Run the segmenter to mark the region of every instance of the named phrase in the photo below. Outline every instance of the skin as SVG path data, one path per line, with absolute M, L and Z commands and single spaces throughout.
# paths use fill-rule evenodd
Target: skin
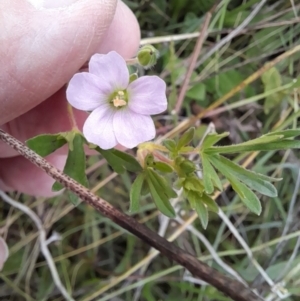
M 106 53 L 114 49 L 125 58 L 130 58 L 135 55 L 139 45 L 140 31 L 136 18 L 127 6 L 122 1 L 106 0 L 78 0 L 70 6 L 72 0 L 60 0 L 56 2 L 66 4 L 63 8 L 38 9 L 24 0 L 1 0 L 0 5 L 0 109 L 0 127 L 23 142 L 31 137 L 44 133 L 54 133 L 71 130 L 71 126 L 67 113 L 67 102 L 65 98 L 66 84 L 70 79 L 89 59 L 93 53 Z M 54 181 L 40 170 L 14 152 L 10 147 L 0 141 L 0 189 L 7 191 L 16 190 L 20 192 L 37 196 L 52 196 L 51 187 Z M 49 162 L 62 169 L 66 159 L 66 147 L 47 157 Z M 74 110 L 78 127 L 81 128 L 87 116 L 85 112 Z M 47 1 L 55 6 L 56 1 Z

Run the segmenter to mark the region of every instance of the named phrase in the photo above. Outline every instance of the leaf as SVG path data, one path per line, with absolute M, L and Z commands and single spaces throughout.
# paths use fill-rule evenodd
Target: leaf
M 133 213 L 138 211 L 139 209 L 139 202 L 143 185 L 145 179 L 145 175 L 142 173 L 138 175 L 132 185 L 130 191 L 130 212 L 132 212 Z
M 208 157 L 207 155 L 203 153 L 201 156 L 202 160 L 203 174 L 203 179 L 205 190 L 208 194 L 212 194 L 214 191 L 215 190 L 214 187 L 215 185 L 221 192 L 223 189 L 223 187 L 219 177 L 216 172 L 215 170 L 209 161 Z
M 206 94 L 206 88 L 205 84 L 201 83 L 199 83 L 195 85 L 187 91 L 186 96 L 193 99 L 198 101 L 202 101 L 205 100 Z
M 279 136 L 277 135 L 282 136 L 285 138 L 293 138 L 299 136 L 300 136 L 300 128 L 295 128 L 297 129 L 289 129 L 281 131 L 276 131 L 268 133 L 265 135 L 263 136 L 272 136 L 274 135 Z
M 85 171 L 86 167 L 86 160 L 84 150 L 84 139 L 81 134 L 77 134 L 76 133 L 73 141 L 74 149 L 72 150 L 69 149 L 67 160 L 63 170 L 65 174 L 66 174 L 79 183 L 86 187 L 88 186 L 88 183 Z M 58 191 L 62 189 L 63 187 L 60 183 L 56 182 L 55 182 L 52 188 L 53 191 Z
M 184 146 L 186 147 L 182 147 L 180 150 L 180 153 L 187 153 L 191 152 L 195 150 L 195 148 L 191 146 Z
M 268 70 L 262 75 L 262 81 L 264 85 L 264 92 L 268 92 L 281 86 L 282 85 L 282 81 L 281 76 L 279 72 L 276 68 L 277 67 L 273 67 Z M 284 94 L 282 92 L 278 92 L 270 95 L 266 97 L 264 104 L 264 110 L 267 115 L 271 109 L 275 106 L 279 105 L 283 98 Z
M 211 158 L 215 166 L 218 165 L 223 164 L 226 169 L 241 181 L 245 183 L 248 187 L 264 195 L 271 197 L 277 197 L 277 191 L 275 187 L 269 182 L 274 179 L 264 175 L 248 170 L 241 166 L 220 155 L 218 159 L 214 157 Z
M 176 192 L 171 188 L 169 184 L 164 177 L 160 176 L 160 175 L 150 168 L 148 168 L 147 171 L 149 175 L 152 179 L 155 184 L 161 189 L 161 193 L 165 195 L 166 195 L 167 199 L 171 198 L 175 198 L 178 196 Z
M 196 192 L 192 191 L 189 191 L 187 197 L 190 203 L 192 208 L 195 209 L 198 215 L 202 225 L 204 229 L 206 229 L 208 224 L 208 211 L 206 207 L 202 202 L 201 199 L 201 195 L 200 195 Z
M 63 145 L 67 143 L 65 139 L 61 139 L 61 134 L 44 134 L 32 138 L 26 141 L 27 146 L 41 156 L 44 157 L 52 153 L 56 150 L 63 146 Z
M 147 173 L 147 178 L 146 178 L 149 188 L 152 197 L 159 211 L 163 213 L 165 215 L 172 218 L 175 217 L 175 213 L 174 209 L 170 203 L 168 198 L 161 190 L 161 186 L 157 183 L 155 178 L 151 177 L 151 173 Z
M 212 146 L 222 139 L 228 136 L 229 136 L 230 133 L 229 132 L 225 132 L 221 134 L 214 133 L 210 133 L 206 135 L 202 144 L 202 149 L 204 149 L 208 148 Z
M 104 150 L 96 146 L 95 150 L 99 152 L 107 161 L 109 165 L 113 168 L 114 171 L 120 174 L 121 174 L 126 170 L 133 172 L 138 172 L 142 171 L 142 167 L 134 157 L 124 152 L 114 149 L 108 150 Z
M 165 173 L 171 173 L 173 172 L 173 168 L 169 164 L 162 162 L 153 162 L 153 166 L 155 169 Z
M 231 184 L 233 189 L 237 192 L 239 196 L 246 206 L 253 212 L 258 215 L 260 215 L 262 208 L 261 209 L 261 204 L 259 200 L 255 194 L 244 184 L 233 178 L 229 179 L 227 180 L 229 180 Z
M 211 162 L 214 166 L 217 169 L 227 178 L 230 183 L 232 187 L 237 193 L 246 206 L 253 212 L 259 215 L 261 212 L 261 205 L 259 200 L 255 194 L 245 185 L 242 183 L 234 176 L 227 170 L 227 168 L 212 156 L 210 159 Z
M 163 141 L 163 145 L 170 151 L 173 152 L 177 150 L 177 145 L 175 141 L 171 139 L 166 139 Z
M 210 197 L 207 194 L 203 193 L 201 197 L 201 199 L 206 205 L 210 211 L 217 213 L 219 212 L 219 208 L 215 201 Z
M 192 127 L 186 131 L 180 138 L 177 144 L 177 149 L 180 150 L 181 150 L 181 148 L 187 145 L 193 140 L 195 132 L 195 128 L 193 127 Z
M 237 153 L 255 151 L 267 151 L 276 150 L 295 149 L 299 149 L 300 147 L 300 141 L 296 140 L 291 140 L 286 139 L 278 141 L 268 143 L 258 144 L 243 144 L 243 143 L 235 145 L 229 146 L 224 146 L 212 147 L 204 150 L 205 153 L 208 154 Z

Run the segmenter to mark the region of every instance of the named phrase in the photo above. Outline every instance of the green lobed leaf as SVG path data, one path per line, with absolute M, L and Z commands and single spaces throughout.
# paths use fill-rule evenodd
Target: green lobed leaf
M 139 209 L 139 202 L 143 185 L 145 179 L 145 175 L 142 173 L 138 175 L 132 185 L 130 191 L 130 212 L 132 212 L 133 213 L 138 211 Z
M 161 176 L 152 169 L 148 167 L 147 171 L 149 175 L 152 179 L 155 184 L 161 189 L 161 193 L 165 195 L 166 195 L 167 199 L 174 198 L 175 198 L 178 196 L 176 192 L 171 188 L 169 184 L 165 178 Z
M 202 225 L 204 229 L 206 229 L 208 224 L 208 211 L 206 206 L 202 203 L 201 199 L 201 195 L 200 195 L 196 192 L 193 191 L 189 191 L 187 195 L 187 197 L 190 203 L 192 208 L 196 211 L 198 215 Z
M 209 210 L 213 212 L 217 213 L 219 212 L 219 208 L 215 201 L 210 197 L 207 194 L 203 193 L 201 197 L 201 199 L 206 205 Z
M 217 169 L 227 178 L 230 183 L 232 187 L 237 193 L 246 206 L 253 212 L 259 215 L 261 212 L 261 205 L 259 200 L 255 194 L 244 184 L 242 183 L 233 175 L 227 170 L 227 167 L 222 164 L 220 164 L 220 161 L 212 159 L 214 157 L 213 156 L 209 158 L 211 162 L 214 166 Z
M 177 150 L 177 146 L 176 142 L 172 139 L 166 139 L 163 141 L 163 145 L 170 151 L 173 152 Z
M 215 170 L 209 161 L 208 157 L 206 154 L 202 153 L 201 156 L 202 160 L 203 174 L 203 179 L 205 190 L 208 194 L 212 194 L 213 193 L 215 189 L 214 186 L 216 186 L 221 192 L 223 189 L 223 187 L 219 177 L 216 172 Z
M 296 140 L 292 140 L 284 139 L 279 141 L 261 144 L 243 144 L 243 143 L 235 145 L 229 146 L 222 146 L 212 147 L 204 150 L 203 152 L 210 155 L 211 154 L 233 153 L 237 153 L 255 151 L 267 151 L 278 150 L 295 149 L 299 149 L 300 147 L 300 141 Z
M 146 180 L 147 181 L 150 192 L 151 195 L 159 211 L 163 213 L 165 215 L 172 218 L 175 217 L 175 213 L 174 209 L 169 201 L 169 199 L 161 190 L 161 185 L 159 185 L 154 177 L 151 177 L 151 172 L 150 174 L 148 169 L 147 171 L 147 175 Z
M 77 133 L 76 133 L 74 137 L 73 142 L 74 147 L 73 150 L 69 150 L 67 160 L 63 170 L 65 174 L 66 174 L 81 184 L 86 187 L 88 186 L 88 182 L 85 171 L 86 169 L 86 161 L 84 149 L 84 143 L 85 141 L 81 134 Z M 52 188 L 53 191 L 58 191 L 62 189 L 64 187 L 60 184 L 61 183 L 55 182 Z
M 228 136 L 229 136 L 230 133 L 229 132 L 225 132 L 221 134 L 214 133 L 210 133 L 206 135 L 203 141 L 202 145 L 202 149 L 204 149 L 208 148 L 212 146 L 222 139 Z
M 172 173 L 174 171 L 171 165 L 168 164 L 164 162 L 153 162 L 153 168 L 155 168 L 155 169 L 160 171 L 164 173 Z
M 179 150 L 183 147 L 187 145 L 193 140 L 195 132 L 195 128 L 193 127 L 192 127 L 186 131 L 180 138 L 178 141 L 177 145 L 177 149 Z
M 41 156 L 44 157 L 52 153 L 67 143 L 67 141 L 66 140 L 61 138 L 61 134 L 42 134 L 44 135 L 39 135 L 30 139 L 26 141 L 27 146 Z
M 267 176 L 248 170 L 241 166 L 233 162 L 222 156 L 217 157 L 219 158 L 213 157 L 211 158 L 214 163 L 214 165 L 218 165 L 223 164 L 225 168 L 241 181 L 245 183 L 248 187 L 264 195 L 271 197 L 277 197 L 277 191 L 275 187 L 269 182 L 274 179 Z
M 246 206 L 253 212 L 258 215 L 260 215 L 262 208 L 261 209 L 261 204 L 259 200 L 255 194 L 244 184 L 240 182 L 236 179 L 234 178 L 230 178 L 232 179 L 227 179 L 229 180 L 231 184 L 233 189 L 237 192 L 239 196 Z
M 299 136 L 300 136 L 300 128 L 295 128 L 297 129 L 289 129 L 281 131 L 277 131 L 271 132 L 263 136 L 271 136 L 276 135 L 283 136 L 285 138 L 293 138 Z
M 121 174 L 126 170 L 133 172 L 138 172 L 142 171 L 142 167 L 134 157 L 124 152 L 114 149 L 108 150 L 104 150 L 96 146 L 95 150 L 99 152 L 107 161 L 109 165 L 113 168 L 114 171 L 120 174 Z

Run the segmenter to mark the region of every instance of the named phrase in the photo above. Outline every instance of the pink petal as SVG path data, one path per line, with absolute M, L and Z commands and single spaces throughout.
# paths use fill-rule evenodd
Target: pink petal
M 157 114 L 161 113 L 167 109 L 166 86 L 165 82 L 157 76 L 144 76 L 137 79 L 130 84 L 127 89 L 129 100 L 128 105 L 131 110 L 137 113 L 145 115 L 150 115 Z
M 97 76 L 101 81 L 106 82 L 110 86 L 112 91 L 119 89 L 122 90 L 127 88 L 129 81 L 129 72 L 125 61 L 116 51 L 112 51 L 105 55 L 99 54 L 93 55 L 90 60 L 89 65 L 89 72 Z
M 0 272 L 2 269 L 4 264 L 8 258 L 9 254 L 9 251 L 6 243 L 2 237 L 0 237 Z
M 108 96 L 113 92 L 105 81 L 101 81 L 95 75 L 85 72 L 74 75 L 70 81 L 66 93 L 67 99 L 72 106 L 80 110 L 90 111 L 95 109 L 100 105 L 107 102 Z
M 117 143 L 113 128 L 113 118 L 116 111 L 107 104 L 102 105 L 93 111 L 88 117 L 83 127 L 83 133 L 86 139 L 91 143 L 95 144 L 99 146 L 103 149 L 109 149 L 114 147 Z
M 155 137 L 155 128 L 154 123 L 151 117 L 135 113 L 129 109 L 120 109 L 115 113 L 113 121 L 113 126 L 117 141 L 122 145 L 128 148 L 132 148 L 143 142 L 151 140 Z

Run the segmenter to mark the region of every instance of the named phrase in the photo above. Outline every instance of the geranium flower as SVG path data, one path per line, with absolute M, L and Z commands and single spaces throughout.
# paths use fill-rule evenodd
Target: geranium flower
M 88 141 L 99 146 L 103 149 L 109 149 L 115 147 L 118 143 L 128 148 L 132 148 L 143 142 L 151 140 L 155 137 L 155 128 L 154 123 L 150 115 L 158 114 L 166 110 L 167 106 L 166 91 L 166 85 L 164 81 L 156 76 L 143 76 L 129 83 L 129 72 L 125 61 L 117 52 L 112 51 L 105 55 L 97 54 L 93 55 L 89 63 L 89 72 L 75 74 L 69 83 L 67 90 L 67 99 L 72 106 L 80 110 L 88 111 L 92 111 L 88 117 L 83 127 L 83 133 Z

